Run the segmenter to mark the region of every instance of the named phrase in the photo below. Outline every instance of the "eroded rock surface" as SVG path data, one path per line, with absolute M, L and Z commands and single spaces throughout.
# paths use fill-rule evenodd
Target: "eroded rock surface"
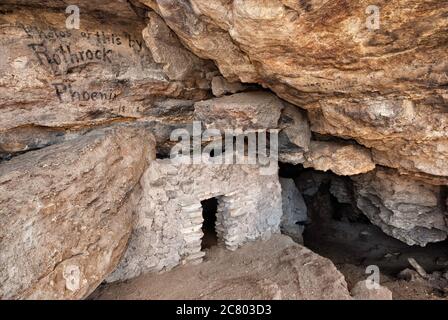
M 321 171 L 326 171 L 330 170 L 338 175 L 344 176 L 349 175 L 354 175 L 368 172 L 376 168 L 372 158 L 370 151 L 367 149 L 355 144 L 337 142 L 317 141 L 312 141 L 310 145 L 310 150 L 305 155 L 304 168 L 312 167 Z
M 231 82 L 227 81 L 224 77 L 220 76 L 217 76 L 213 77 L 212 82 L 211 81 L 213 95 L 217 96 L 215 97 L 220 97 L 224 95 L 230 94 L 234 94 L 243 91 L 244 91 L 249 87 L 239 82 Z
M 368 1 L 329 0 L 303 1 L 281 0 L 133 0 L 127 1 L 75 0 L 82 12 L 80 30 L 66 28 L 66 2 L 57 0 L 3 0 L 0 6 L 0 184 L 0 246 L 0 298 L 84 298 L 116 267 L 133 228 L 125 259 L 110 280 L 130 278 L 143 272 L 165 270 L 185 261 L 201 261 L 204 253 L 198 249 L 201 236 L 200 201 L 207 197 L 223 197 L 222 208 L 240 198 L 244 203 L 226 210 L 242 220 L 221 239 L 231 250 L 250 240 L 277 232 L 281 216 L 280 191 L 277 177 L 253 178 L 257 167 L 226 169 L 187 166 L 183 169 L 160 165 L 164 160 L 154 161 L 140 181 L 148 157 L 167 157 L 176 141 L 169 141 L 174 129 L 183 129 L 191 135 L 193 120 L 200 120 L 207 129 L 279 130 L 279 160 L 354 178 L 354 188 L 348 179 L 321 173 L 295 181 L 304 196 L 312 196 L 324 188 L 342 204 L 355 204 L 370 220 L 388 234 L 413 246 L 447 239 L 448 177 L 447 47 L 448 26 L 446 1 L 428 0 L 376 1 L 380 14 L 379 30 L 371 30 L 366 26 Z M 267 281 L 255 285 L 273 299 L 282 296 L 278 283 Z M 303 206 L 290 180 L 286 196 L 296 208 Z M 186 227 L 178 214 L 186 212 L 194 217 Z M 196 180 L 190 184 L 176 176 L 178 172 Z M 298 216 L 294 210 L 286 213 L 292 222 Z M 136 211 L 137 223 L 133 225 L 131 212 Z M 172 228 L 172 220 L 183 228 Z M 261 213 L 255 220 L 250 212 Z M 189 197 L 194 203 L 181 202 Z
M 82 13 L 80 29 L 66 29 L 66 4 L 56 1 L 8 1 L 0 3 L 0 8 L 5 14 L 0 14 L 0 44 L 1 56 L 0 81 L 0 107 L 2 114 L 0 121 L 0 152 L 7 153 L 23 152 L 38 147 L 60 142 L 67 129 L 77 130 L 122 121 L 132 121 L 138 119 L 168 123 L 187 121 L 191 119 L 194 102 L 211 96 L 210 83 L 216 69 L 212 63 L 198 58 L 183 47 L 177 38 L 156 14 L 139 16 L 127 2 L 114 2 L 113 6 L 99 1 L 76 1 Z M 3 135 L 21 136 L 19 143 L 4 142 Z M 59 137 L 54 137 L 49 130 L 61 130 Z M 170 101 L 170 113 L 165 110 L 166 100 Z M 37 142 L 33 135 L 46 136 Z M 34 132 L 24 136 L 24 128 Z
M 195 104 L 195 119 L 201 121 L 206 127 L 220 130 L 231 129 L 239 129 L 243 130 L 252 129 L 273 129 L 278 127 L 278 123 L 282 110 L 284 106 L 282 102 L 279 98 L 272 94 L 259 91 L 255 92 L 241 93 L 214 99 L 202 101 Z
M 158 12 L 186 45 L 200 57 L 214 60 L 224 76 L 230 79 L 260 84 L 271 89 L 284 99 L 308 110 L 313 132 L 353 139 L 372 150 L 376 163 L 408 171 L 436 176 L 447 176 L 448 145 L 448 124 L 446 84 L 448 80 L 446 59 L 448 27 L 446 2 L 437 0 L 421 1 L 408 0 L 397 2 L 382 0 L 375 3 L 380 11 L 380 26 L 378 30 L 368 29 L 366 22 L 370 16 L 365 12 L 372 2 L 341 0 L 334 1 L 244 0 L 190 0 L 139 0 L 144 4 Z
M 80 299 L 92 292 L 117 265 L 126 247 L 133 225 L 132 213 L 135 208 L 136 187 L 149 159 L 154 153 L 154 140 L 142 127 L 118 126 L 92 132 L 74 140 L 24 154 L 0 165 L 0 298 L 7 299 Z
M 303 243 L 302 234 L 304 230 L 304 226 L 307 220 L 307 207 L 301 194 L 295 184 L 294 179 L 280 178 L 280 181 L 282 189 L 282 201 L 283 213 L 281 221 L 281 228 L 283 233 L 289 236 L 299 243 Z
M 393 170 L 380 168 L 373 172 L 352 178 L 355 182 L 355 193 L 357 206 L 365 213 L 372 222 L 382 228 L 384 232 L 410 245 L 419 245 L 423 246 L 430 242 L 435 242 L 445 240 L 448 234 L 446 206 L 441 202 L 446 200 L 443 197 L 443 188 L 439 186 L 434 186 L 399 174 Z
M 383 286 L 379 286 L 378 288 L 369 288 L 365 281 L 360 281 L 352 288 L 351 293 L 356 300 L 392 300 L 393 298 L 392 292 L 387 288 Z

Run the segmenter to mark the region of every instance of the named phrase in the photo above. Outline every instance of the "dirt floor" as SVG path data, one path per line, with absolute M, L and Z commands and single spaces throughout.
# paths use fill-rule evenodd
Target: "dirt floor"
M 337 208 L 322 196 L 308 202 L 310 221 L 305 230 L 304 237 L 304 245 L 316 253 L 331 260 L 344 275 L 350 290 L 359 281 L 365 279 L 367 266 L 374 265 L 380 268 L 380 283 L 392 291 L 394 299 L 441 299 L 448 300 L 448 247 L 448 241 L 426 245 L 426 247 L 410 246 L 385 234 L 382 230 L 369 222 L 361 216 L 356 217 L 356 213 L 349 207 L 339 205 Z M 429 279 L 425 279 L 418 275 L 408 261 L 411 258 L 415 259 L 428 274 Z M 400 279 L 399 274 L 406 269 L 410 269 L 413 276 L 409 281 Z
M 336 213 L 333 205 L 321 198 L 316 198 L 316 211 L 313 213 L 313 202 L 308 202 L 310 219 L 304 234 L 304 243 L 306 248 L 293 242 L 288 236 L 274 235 L 271 240 L 254 242 L 232 252 L 216 246 L 216 239 L 204 229 L 207 240 L 205 261 L 198 265 L 181 266 L 161 274 L 149 274 L 121 283 L 102 285 L 89 299 L 269 299 L 351 299 L 349 292 L 357 282 L 367 278 L 366 269 L 368 265 L 377 265 L 381 271 L 380 283 L 392 291 L 394 299 L 448 300 L 448 242 L 431 244 L 424 248 L 416 246 L 409 246 L 385 234 L 381 230 L 364 219 L 358 219 L 355 213 L 346 207 L 340 207 Z M 419 275 L 409 263 L 409 258 L 415 259 L 428 274 L 426 278 Z M 398 275 L 406 268 L 411 276 L 404 279 Z M 329 209 L 325 212 L 325 202 Z
M 234 252 L 218 247 L 213 247 L 207 250 L 206 259 L 202 264 L 181 266 L 161 274 L 147 274 L 125 282 L 101 286 L 90 298 L 97 299 L 190 299 L 196 300 L 209 299 L 318 299 L 347 299 L 351 298 L 344 279 L 342 275 L 329 260 L 321 257 L 307 249 L 295 243 L 288 237 L 280 235 L 274 235 L 270 240 L 251 243 Z

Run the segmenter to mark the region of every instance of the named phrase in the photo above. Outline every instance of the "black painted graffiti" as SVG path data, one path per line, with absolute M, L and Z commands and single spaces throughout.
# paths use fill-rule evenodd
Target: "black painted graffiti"
M 47 40 L 52 41 L 50 40 L 64 39 L 72 37 L 72 35 L 71 31 L 67 30 L 57 30 L 53 28 L 52 29 L 44 30 L 32 25 L 25 25 L 21 23 L 18 23 L 14 25 L 24 30 L 28 37 L 33 38 L 38 38 L 42 40 Z
M 53 88 L 54 86 L 55 93 L 58 98 L 60 102 L 73 102 L 104 101 L 108 101 L 115 100 L 118 94 L 111 92 L 107 92 L 109 93 L 97 91 L 77 91 L 72 88 L 71 84 L 57 83 L 52 83 Z
M 112 63 L 112 58 L 113 50 L 104 48 L 98 49 L 90 49 L 78 51 L 73 51 L 70 45 L 62 45 L 54 50 L 50 50 L 44 43 L 34 43 L 28 45 L 32 50 L 41 65 L 49 67 L 52 72 L 58 73 L 60 64 L 64 64 L 70 67 L 94 61 L 99 62 Z

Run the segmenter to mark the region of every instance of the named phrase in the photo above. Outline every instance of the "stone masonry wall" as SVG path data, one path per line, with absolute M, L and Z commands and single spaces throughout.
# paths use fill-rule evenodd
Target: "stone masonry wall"
M 151 163 L 141 180 L 143 195 L 136 211 L 138 216 L 128 248 L 118 268 L 106 281 L 110 282 L 132 278 L 146 272 L 156 272 L 170 269 L 180 264 L 201 262 L 205 254 L 201 249 L 202 229 L 203 222 L 201 201 L 215 197 L 218 199 L 218 204 L 216 228 L 219 243 L 232 251 L 246 242 L 261 238 L 267 238 L 273 233 L 278 233 L 282 212 L 281 186 L 277 175 L 260 175 L 258 165 L 220 165 L 216 164 L 204 165 L 184 165 L 173 164 L 170 159 L 157 159 Z

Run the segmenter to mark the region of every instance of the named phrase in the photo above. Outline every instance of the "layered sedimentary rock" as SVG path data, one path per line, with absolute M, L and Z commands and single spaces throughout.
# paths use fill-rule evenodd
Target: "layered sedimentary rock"
M 446 202 L 446 195 L 443 187 L 431 185 L 399 174 L 395 170 L 381 168 L 367 174 L 354 177 L 356 204 L 369 218 L 375 224 L 382 228 L 384 232 L 410 245 L 419 245 L 423 246 L 430 242 L 442 241 L 448 237 Z
M 371 2 L 340 0 L 335 1 L 225 0 L 212 1 L 204 0 L 139 0 L 144 4 L 156 10 L 189 48 L 200 57 L 214 60 L 223 75 L 229 79 L 260 84 L 271 89 L 281 97 L 308 110 L 313 132 L 352 139 L 372 149 L 375 163 L 403 170 L 437 176 L 447 176 L 448 143 L 447 85 L 448 81 L 446 56 L 448 31 L 447 8 L 445 1 L 432 0 L 423 2 L 412 0 L 394 2 L 383 0 L 375 3 L 379 11 L 379 29 L 371 28 Z
M 295 106 L 286 103 L 279 122 L 279 126 L 281 130 L 279 134 L 279 158 L 282 162 L 294 164 L 302 164 L 305 160 L 304 155 L 309 149 L 312 135 L 306 113 Z
M 224 95 L 230 94 L 234 94 L 239 92 L 244 91 L 249 87 L 245 85 L 238 81 L 236 82 L 231 82 L 227 81 L 224 77 L 220 76 L 217 76 L 213 77 L 212 82 L 211 81 L 213 95 L 217 96 L 215 97 L 220 97 Z
M 253 92 L 241 93 L 214 99 L 202 101 L 195 104 L 195 119 L 204 123 L 206 127 L 220 130 L 231 129 L 251 130 L 260 129 L 274 129 L 278 127 L 278 122 L 284 105 L 280 99 L 274 95 L 266 92 Z
M 208 259 L 199 265 L 184 265 L 164 274 L 150 274 L 124 282 L 107 285 L 93 296 L 94 299 L 131 299 L 144 300 L 184 299 L 201 300 L 207 299 L 232 300 L 236 299 L 259 300 L 313 300 L 317 299 L 336 300 L 352 300 L 344 277 L 330 260 L 317 255 L 308 249 L 294 242 L 290 238 L 283 235 L 274 235 L 270 240 L 248 243 L 238 250 L 233 252 L 215 246 L 208 252 Z
M 74 140 L 24 154 L 0 165 L 0 297 L 4 299 L 16 298 L 41 299 L 80 299 L 92 292 L 117 265 L 125 249 L 132 230 L 135 205 L 138 190 L 134 189 L 147 164 L 149 157 L 154 154 L 154 139 L 142 127 L 118 126 L 92 132 Z
M 68 29 L 66 25 L 67 15 L 65 11 L 66 5 L 58 1 L 9 1 L 2 1 L 0 20 L 1 29 L 0 34 L 1 61 L 0 74 L 0 107 L 2 114 L 0 121 L 0 151 L 5 154 L 27 151 L 65 140 L 65 136 L 82 129 L 122 121 L 132 121 L 138 119 L 162 122 L 166 125 L 175 122 L 189 121 L 192 115 L 194 101 L 210 97 L 210 83 L 215 71 L 214 65 L 197 57 L 182 47 L 177 38 L 156 15 L 150 16 L 146 25 L 144 17 L 139 16 L 127 2 L 114 2 L 113 7 L 100 1 L 77 1 L 81 11 L 80 29 Z
M 324 171 L 330 170 L 338 175 L 354 175 L 371 171 L 376 168 L 375 167 L 370 151 L 367 149 L 355 144 L 337 142 L 319 141 L 312 141 L 310 145 L 310 150 L 305 155 L 304 167 L 312 167 L 317 170 Z
M 204 253 L 200 251 L 201 201 L 208 197 L 220 198 L 221 227 L 221 241 L 231 250 L 248 241 L 278 231 L 281 214 L 280 189 L 277 176 L 256 175 L 257 167 L 190 166 L 170 168 L 169 160 L 158 159 L 145 171 L 147 157 L 166 157 L 177 142 L 169 138 L 175 129 L 183 129 L 189 139 L 196 134 L 191 122 L 198 120 L 208 129 L 238 129 L 252 131 L 279 130 L 279 161 L 353 177 L 354 189 L 348 180 L 322 173 L 295 182 L 306 197 L 315 193 L 324 185 L 343 204 L 354 204 L 388 234 L 414 246 L 440 241 L 447 238 L 448 176 L 447 48 L 448 26 L 446 1 L 428 0 L 377 1 L 379 28 L 370 28 L 370 1 L 328 0 L 291 1 L 287 0 L 188 0 L 72 1 L 81 8 L 80 29 L 68 28 L 65 0 L 3 0 L 0 6 L 0 195 L 0 244 L 0 297 L 5 298 L 83 298 L 116 267 L 133 228 L 133 235 L 119 269 L 109 280 L 125 279 L 146 271 L 160 271 L 186 261 L 200 262 Z M 284 189 L 284 202 L 305 210 L 290 180 Z M 297 223 L 298 213 L 286 205 L 285 225 Z M 211 158 L 219 157 L 225 147 L 208 150 Z M 110 128 L 117 123 L 135 124 Z M 132 211 L 138 219 L 132 225 Z M 139 187 L 145 191 L 140 200 Z M 156 146 L 148 131 L 154 134 Z
M 396 169 L 400 174 L 409 176 L 409 194 L 419 199 L 419 192 L 427 194 L 448 185 L 448 120 L 447 103 L 448 65 L 446 59 L 448 32 L 448 8 L 444 1 L 377 1 L 374 6 L 368 1 L 337 0 L 333 1 L 245 0 L 220 0 L 211 2 L 204 0 L 140 0 L 140 2 L 158 12 L 186 46 L 200 57 L 213 60 L 226 79 L 259 84 L 272 90 L 280 97 L 307 111 L 311 131 L 325 137 L 324 141 L 311 141 L 312 150 L 298 146 L 281 133 L 280 158 L 284 162 L 299 163 L 322 170 L 332 170 L 339 174 L 350 175 L 372 171 L 375 164 Z M 437 212 L 437 223 L 430 219 L 423 229 L 414 229 L 413 222 L 422 220 L 418 210 L 406 210 L 398 200 L 381 193 L 378 202 L 394 207 L 395 214 L 411 221 L 404 229 L 394 226 L 394 222 L 379 218 L 370 206 L 359 206 L 373 222 L 381 223 L 389 233 L 409 243 L 423 243 L 444 239 L 446 224 Z M 398 174 L 389 179 L 393 185 L 401 185 L 404 178 Z M 331 136 L 352 140 L 343 147 L 340 140 L 332 141 Z M 436 207 L 432 201 L 426 213 Z M 435 211 L 446 211 L 445 204 Z M 413 207 L 413 201 L 409 195 L 409 207 Z

